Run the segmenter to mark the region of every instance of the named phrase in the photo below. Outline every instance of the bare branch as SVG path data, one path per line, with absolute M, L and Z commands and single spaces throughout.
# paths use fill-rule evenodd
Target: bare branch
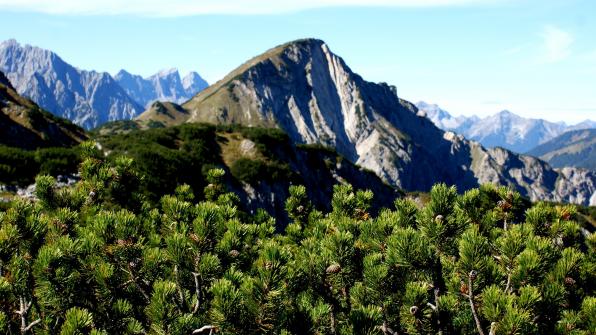
M 491 325 L 489 333 L 489 335 L 495 335 L 496 333 L 496 327 L 497 323 L 496 322 L 492 322 Z
M 27 325 L 27 316 L 30 309 L 32 305 L 32 301 L 27 302 L 25 298 L 23 297 L 19 297 L 19 310 L 18 310 L 14 312 L 19 315 L 21 320 L 21 324 L 20 331 L 21 329 L 21 334 L 24 334 L 28 332 L 33 327 L 41 322 L 41 319 L 38 319 L 32 322 Z
M 384 334 L 394 335 L 398 335 L 398 332 L 394 331 L 393 329 L 388 326 L 386 321 L 384 321 L 382 325 L 378 327 L 383 333 Z
M 474 301 L 473 284 L 474 280 L 476 279 L 477 273 L 475 270 L 471 270 L 468 276 L 468 297 L 470 306 L 476 325 L 478 331 L 480 335 L 484 335 L 484 332 L 477 313 Z
M 41 322 L 41 319 L 38 319 L 34 321 L 29 324 L 28 326 L 21 330 L 23 332 L 21 333 L 26 333 L 28 331 L 33 327 Z
M 199 274 L 195 272 L 192 272 L 193 278 L 194 276 L 195 286 L 195 291 L 197 299 L 197 301 L 193 309 L 193 314 L 197 313 L 199 309 L 200 305 L 200 298 L 201 300 L 200 291 L 199 278 Z
M 206 325 L 202 327 L 193 331 L 192 334 L 200 334 L 206 331 L 209 331 L 209 334 L 212 334 L 213 332 L 217 333 L 219 330 L 217 326 L 210 325 Z

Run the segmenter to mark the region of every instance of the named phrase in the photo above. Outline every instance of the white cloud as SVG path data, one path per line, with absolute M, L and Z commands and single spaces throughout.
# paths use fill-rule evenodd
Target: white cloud
M 571 46 L 575 38 L 569 33 L 557 27 L 549 25 L 545 27 L 542 36 L 545 50 L 544 61 L 549 63 L 561 61 L 565 59 L 571 55 Z
M 270 14 L 297 11 L 316 8 L 342 6 L 377 6 L 400 7 L 418 7 L 451 6 L 498 3 L 512 0 L 0 0 L 0 10 L 32 11 L 53 14 L 115 15 L 126 14 L 149 16 L 184 16 L 206 14 Z

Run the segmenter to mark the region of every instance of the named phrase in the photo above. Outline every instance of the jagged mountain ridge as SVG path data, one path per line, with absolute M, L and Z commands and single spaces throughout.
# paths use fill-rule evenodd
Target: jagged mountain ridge
M 156 101 L 180 103 L 187 101 L 199 92 L 208 87 L 208 83 L 195 72 L 188 73 L 185 77 L 181 78 L 177 69 L 167 69 L 159 72 L 149 77 L 145 78 L 132 74 L 122 69 L 114 78 L 127 93 L 131 97 L 138 103 L 146 108 Z
M 147 78 L 131 74 L 122 69 L 114 78 L 105 72 L 87 71 L 78 69 L 67 63 L 53 52 L 29 45 L 21 45 L 15 40 L 8 40 L 0 43 L 0 71 L 4 71 L 19 94 L 31 99 L 43 108 L 58 116 L 68 119 L 88 129 L 94 128 L 108 121 L 133 119 L 156 100 L 169 101 L 180 103 L 189 99 L 209 85 L 197 72 L 191 72 L 182 79 L 176 69 L 163 70 Z
M 574 130 L 566 132 L 553 139 L 534 148 L 528 154 L 538 157 L 546 161 L 551 165 L 555 167 L 564 167 L 569 166 L 590 169 L 596 172 L 596 129 L 582 129 L 580 130 Z
M 479 144 L 438 128 L 427 118 L 418 114 L 418 109 L 412 104 L 398 97 L 395 88 L 388 85 L 368 82 L 350 70 L 343 60 L 331 52 L 325 42 L 314 39 L 305 39 L 278 46 L 250 60 L 213 85 L 204 90 L 181 106 L 188 112 L 187 116 L 181 115 L 173 124 L 185 122 L 205 122 L 282 128 L 295 143 L 318 143 L 332 147 L 349 160 L 373 171 L 390 184 L 406 190 L 428 190 L 434 183 L 441 182 L 457 185 L 461 191 L 488 182 L 511 185 L 533 200 L 569 201 L 584 204 L 595 203 L 595 175 L 585 170 L 555 171 L 547 164 L 533 157 L 520 155 L 501 149 L 485 149 Z M 150 119 L 155 111 L 149 110 L 141 118 Z
M 70 120 L 88 129 L 94 127 L 111 120 L 130 119 L 142 112 L 143 108 L 127 95 L 120 86 L 108 73 L 80 70 L 68 64 L 53 52 L 28 45 L 21 45 L 14 40 L 9 40 L 0 44 L 0 70 L 5 73 L 19 94 L 29 98 L 34 101 L 43 108 L 56 115 Z
M 47 112 L 42 110 L 33 102 L 19 95 L 4 74 L 0 71 L 0 144 L 12 147 L 17 147 L 23 149 L 34 149 L 42 147 L 65 146 L 71 146 L 79 143 L 87 138 L 83 130 L 77 126 L 65 120 L 60 119 Z
M 595 128 L 596 122 L 589 120 L 569 126 L 562 122 L 556 123 L 540 119 L 524 118 L 509 111 L 502 111 L 496 114 L 483 118 L 475 116 L 453 116 L 435 104 L 429 104 L 422 101 L 415 105 L 438 127 L 447 131 L 453 131 L 462 135 L 471 140 L 477 141 L 487 147 L 502 147 L 520 153 L 525 153 L 538 146 L 562 134 L 567 131 L 580 129 Z

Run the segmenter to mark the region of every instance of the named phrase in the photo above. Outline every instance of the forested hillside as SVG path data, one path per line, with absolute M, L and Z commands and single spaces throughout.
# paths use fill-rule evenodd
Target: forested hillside
M 58 189 L 52 177 L 40 176 L 36 178 L 38 201 L 16 200 L 0 213 L 0 334 L 446 334 L 592 334 L 596 333 L 596 236 L 576 224 L 575 207 L 538 203 L 530 207 L 516 192 L 487 185 L 458 195 L 455 188 L 435 184 L 424 208 L 405 198 L 396 199 L 393 208 L 381 210 L 377 216 L 369 211 L 375 194 L 343 184 L 335 186 L 328 212 L 314 209 L 303 186 L 291 186 L 285 207 L 291 223 L 281 231 L 275 230 L 275 221 L 263 211 L 249 217 L 238 209 L 239 198 L 225 189 L 223 169 L 209 169 L 203 189 L 180 185 L 170 194 L 156 194 L 158 201 L 148 202 L 141 175 L 132 159 L 125 157 L 106 159 L 91 142 L 82 146 L 81 180 L 73 187 Z

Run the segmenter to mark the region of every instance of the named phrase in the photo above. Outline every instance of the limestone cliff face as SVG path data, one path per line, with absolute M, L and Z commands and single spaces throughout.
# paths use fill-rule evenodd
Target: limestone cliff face
M 407 190 L 429 190 L 432 185 L 438 182 L 453 184 L 464 190 L 486 182 L 497 182 L 511 185 L 532 199 L 567 201 L 588 204 L 595 191 L 594 175 L 583 170 L 565 174 L 554 170 L 542 161 L 500 149 L 487 150 L 477 143 L 468 141 L 462 137 L 440 130 L 412 104 L 398 97 L 395 88 L 386 84 L 369 83 L 351 71 L 341 58 L 332 53 L 327 45 L 320 40 L 308 39 L 284 44 L 248 61 L 223 79 L 200 93 L 182 106 L 189 114 L 178 122 L 237 123 L 256 126 L 281 127 L 296 143 L 319 143 L 333 147 L 349 160 L 373 171 L 388 183 Z

